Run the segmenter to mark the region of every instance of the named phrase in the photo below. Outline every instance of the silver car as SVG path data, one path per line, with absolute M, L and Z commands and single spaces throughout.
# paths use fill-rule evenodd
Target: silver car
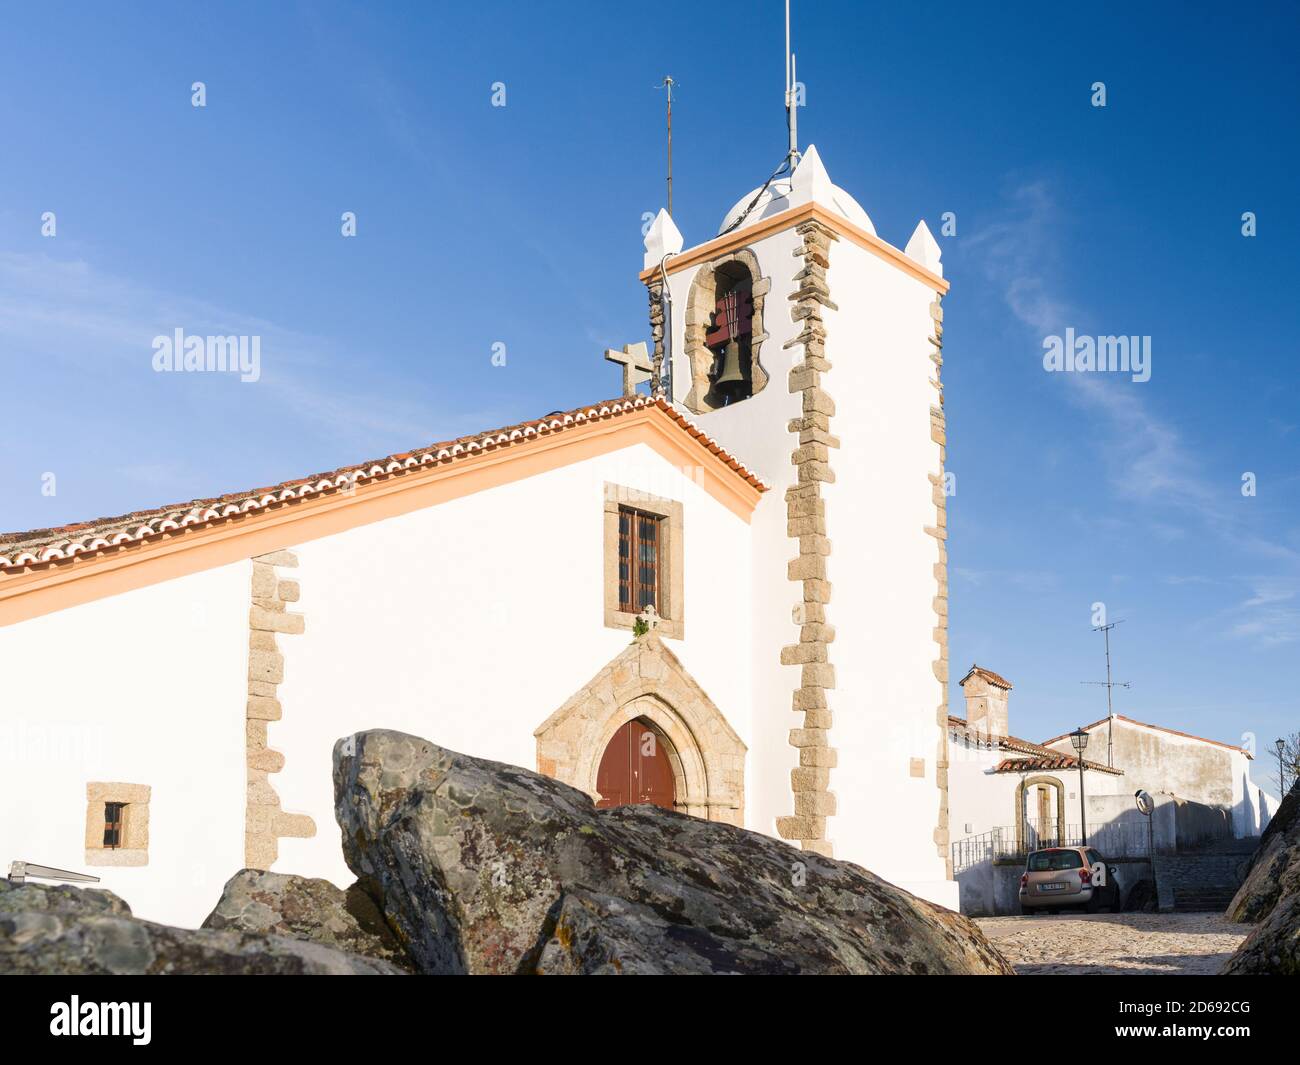
M 1027 915 L 1039 912 L 1055 913 L 1066 908 L 1096 912 L 1105 907 L 1116 913 L 1121 909 L 1122 891 L 1112 863 L 1107 863 L 1096 850 L 1086 847 L 1059 847 L 1037 850 L 1030 853 L 1020 882 L 1019 899 L 1021 913 Z

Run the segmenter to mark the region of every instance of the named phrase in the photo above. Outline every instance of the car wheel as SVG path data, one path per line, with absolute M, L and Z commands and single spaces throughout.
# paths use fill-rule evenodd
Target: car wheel
M 1122 893 L 1120 887 L 1117 882 L 1114 888 L 1113 896 L 1111 901 L 1110 912 L 1114 913 L 1118 913 L 1122 912 Z

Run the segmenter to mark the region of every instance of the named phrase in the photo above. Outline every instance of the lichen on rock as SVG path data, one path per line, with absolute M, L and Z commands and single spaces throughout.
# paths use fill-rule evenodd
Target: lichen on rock
M 346 859 L 368 894 L 377 900 L 421 971 L 432 973 L 1012 973 L 1006 961 L 967 918 L 921 900 L 849 862 L 831 860 L 756 832 L 644 805 L 597 809 L 585 793 L 528 770 L 451 752 L 424 739 L 387 730 L 349 736 L 335 746 L 335 803 Z

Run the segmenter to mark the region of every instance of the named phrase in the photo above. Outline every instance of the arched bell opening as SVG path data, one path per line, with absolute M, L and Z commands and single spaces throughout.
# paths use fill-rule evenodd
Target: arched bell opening
M 705 345 L 715 358 L 709 371 L 710 387 L 704 400 L 716 409 L 750 397 L 753 393 L 752 324 L 753 313 L 752 278 L 742 263 L 732 262 L 718 267 L 716 278 L 716 302 L 710 327 L 705 337 Z
M 766 335 L 762 326 L 763 297 L 771 286 L 769 280 L 759 276 L 757 257 L 746 249 L 699 268 L 688 297 L 685 344 L 691 375 L 691 387 L 684 401 L 690 410 L 703 413 L 727 407 L 759 393 L 769 379 L 759 360 L 759 350 Z

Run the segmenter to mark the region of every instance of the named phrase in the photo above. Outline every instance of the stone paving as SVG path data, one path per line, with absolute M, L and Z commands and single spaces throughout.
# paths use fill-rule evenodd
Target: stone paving
M 1220 913 L 1126 913 L 1114 914 L 979 918 L 975 922 L 1021 975 L 1042 974 L 1155 974 L 1188 975 L 1215 974 L 1252 928 L 1227 921 Z

